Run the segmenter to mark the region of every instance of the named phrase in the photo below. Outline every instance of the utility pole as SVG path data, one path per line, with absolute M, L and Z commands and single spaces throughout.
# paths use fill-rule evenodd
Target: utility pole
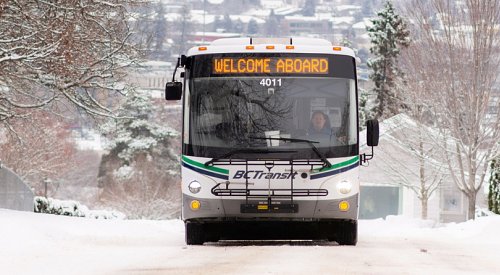
M 47 190 L 48 184 L 52 183 L 51 182 L 51 180 L 49 178 L 45 177 L 43 181 L 44 185 L 44 197 L 47 198 Z
M 205 36 L 205 24 L 206 8 L 206 0 L 203 0 L 203 28 L 202 26 L 203 33 L 202 38 L 202 42 L 204 42 Z

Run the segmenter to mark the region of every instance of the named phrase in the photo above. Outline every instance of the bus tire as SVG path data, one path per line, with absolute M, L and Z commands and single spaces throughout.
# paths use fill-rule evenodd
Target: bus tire
M 189 245 L 203 245 L 204 241 L 205 241 L 203 229 L 203 224 L 195 222 L 186 222 L 185 225 L 185 236 L 186 244 Z
M 338 235 L 336 240 L 339 245 L 348 245 L 355 246 L 357 242 L 357 220 L 351 220 L 349 221 L 344 221 L 342 224 L 341 229 Z

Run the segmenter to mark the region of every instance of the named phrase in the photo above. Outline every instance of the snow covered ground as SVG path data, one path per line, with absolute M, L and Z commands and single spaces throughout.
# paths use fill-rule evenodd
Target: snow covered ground
M 358 245 L 354 247 L 338 246 L 334 243 L 301 241 L 297 242 L 282 241 L 278 242 L 221 242 L 189 247 L 184 244 L 184 225 L 180 220 L 160 221 L 128 220 L 98 220 L 21 212 L 0 209 L 0 274 L 222 274 L 380 274 L 494 274 L 500 270 L 500 260 L 498 252 L 500 245 L 500 216 L 483 217 L 466 223 L 437 226 L 428 221 L 406 219 L 402 217 L 389 217 L 385 220 L 360 220 Z

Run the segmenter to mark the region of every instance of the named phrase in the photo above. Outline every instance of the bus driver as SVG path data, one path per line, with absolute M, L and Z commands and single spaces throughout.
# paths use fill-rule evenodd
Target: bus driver
M 312 115 L 311 122 L 310 126 L 308 130 L 308 135 L 313 137 L 316 136 L 320 137 L 324 135 L 325 136 L 329 137 L 331 135 L 331 131 L 330 122 L 326 114 L 321 111 L 314 111 Z
M 338 145 L 345 144 L 347 139 L 345 136 L 337 137 L 330 125 L 330 121 L 328 116 L 324 112 L 320 111 L 314 111 L 311 118 L 311 123 L 308 132 L 309 139 L 323 143 L 332 144 L 332 142 Z

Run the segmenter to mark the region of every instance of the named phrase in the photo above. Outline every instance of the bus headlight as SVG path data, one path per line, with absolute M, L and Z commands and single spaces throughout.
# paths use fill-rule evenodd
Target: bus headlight
M 352 187 L 352 184 L 348 181 L 344 181 L 346 180 L 339 182 L 336 187 L 337 187 L 337 190 L 342 194 L 347 194 L 351 191 Z
M 195 194 L 199 192 L 201 189 L 201 185 L 198 181 L 194 180 L 195 181 L 190 182 L 188 186 L 188 190 L 189 189 L 191 193 Z

